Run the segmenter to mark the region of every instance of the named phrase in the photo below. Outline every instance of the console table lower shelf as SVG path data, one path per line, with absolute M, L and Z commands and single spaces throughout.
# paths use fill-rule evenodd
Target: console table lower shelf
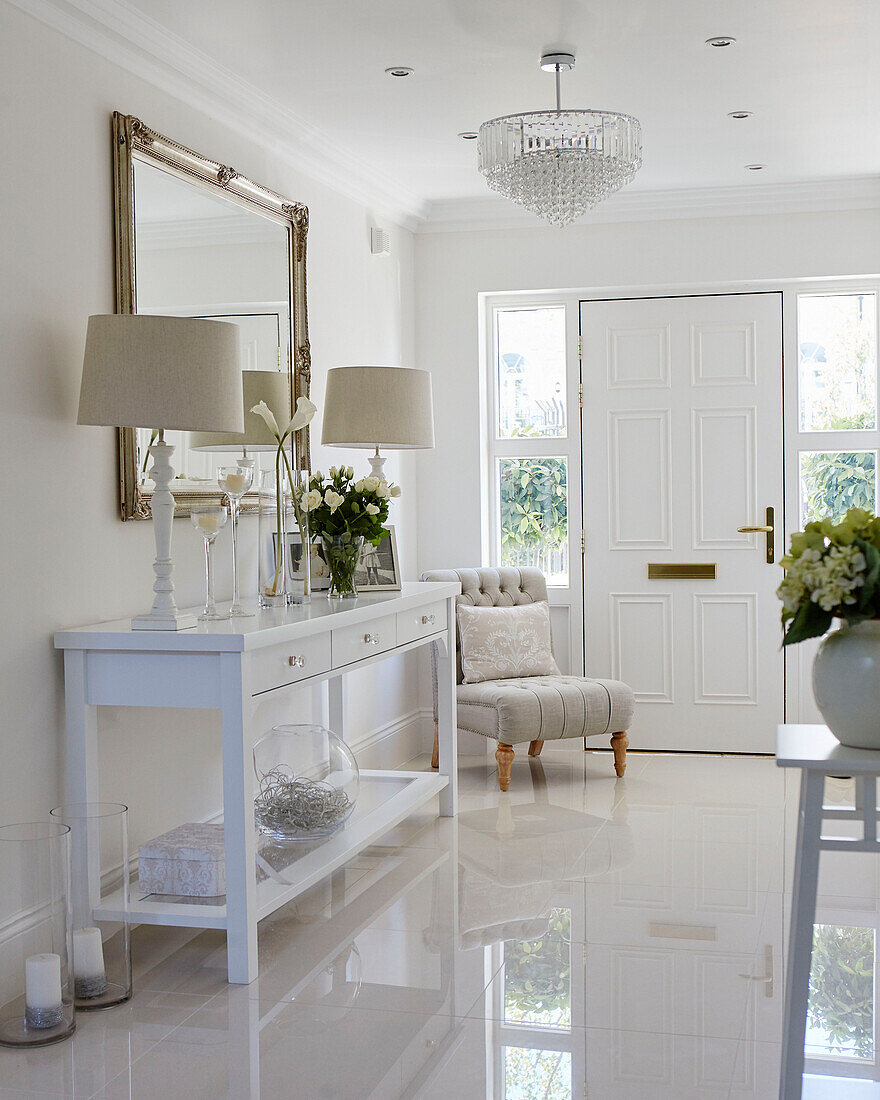
M 447 787 L 449 777 L 433 773 L 377 770 L 362 770 L 359 800 L 352 815 L 340 832 L 319 841 L 284 844 L 258 841 L 257 856 L 256 917 L 262 920 L 346 863 Z M 136 880 L 131 886 L 130 917 L 134 923 L 214 929 L 227 929 L 225 897 L 200 899 L 140 894 Z M 105 897 L 92 911 L 95 920 L 118 921 L 123 917 L 122 891 Z

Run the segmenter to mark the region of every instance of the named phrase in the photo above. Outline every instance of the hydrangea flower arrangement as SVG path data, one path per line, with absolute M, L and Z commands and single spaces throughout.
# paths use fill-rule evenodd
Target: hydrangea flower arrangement
M 806 524 L 805 530 L 792 535 L 790 552 L 780 560 L 786 574 L 776 593 L 783 603 L 782 622 L 785 629 L 783 645 L 796 644 L 809 638 L 823 636 L 831 626 L 834 618 L 840 618 L 850 626 L 869 619 L 880 619 L 880 520 L 862 508 L 851 508 L 838 525 L 829 518 Z

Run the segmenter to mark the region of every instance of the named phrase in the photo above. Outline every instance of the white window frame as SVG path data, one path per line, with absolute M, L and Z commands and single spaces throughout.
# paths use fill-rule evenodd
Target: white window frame
M 481 382 L 482 465 L 483 505 L 482 550 L 483 561 L 494 567 L 500 566 L 500 533 L 498 460 L 507 457 L 561 457 L 567 462 L 569 584 L 548 588 L 555 650 L 563 672 L 583 674 L 583 588 L 580 395 L 580 365 L 578 355 L 578 297 L 568 294 L 549 294 L 481 295 L 482 359 Z M 565 360 L 566 436 L 553 438 L 497 438 L 499 403 L 497 380 L 497 311 L 544 308 L 561 306 L 565 314 Z
M 824 295 L 841 295 L 857 293 L 875 293 L 877 306 L 875 339 L 878 358 L 880 361 L 880 280 L 873 276 L 863 278 L 820 280 L 803 280 L 783 285 L 783 383 L 785 520 L 783 532 L 777 531 L 777 560 L 786 552 L 791 533 L 801 530 L 800 515 L 800 451 L 871 450 L 880 452 L 880 376 L 877 381 L 877 427 L 873 430 L 843 431 L 802 431 L 800 422 L 798 304 L 800 298 Z M 811 686 L 812 663 L 818 643 L 816 639 L 786 649 L 785 676 L 786 722 L 823 723 L 823 719 L 814 703 Z M 878 490 L 880 490 L 880 464 L 878 464 Z

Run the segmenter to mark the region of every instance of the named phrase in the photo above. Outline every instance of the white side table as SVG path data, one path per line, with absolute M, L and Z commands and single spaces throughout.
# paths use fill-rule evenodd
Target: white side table
M 778 726 L 776 759 L 778 766 L 802 769 L 785 999 L 785 1010 L 779 1100 L 798 1100 L 802 1092 L 805 1032 L 820 851 L 880 852 L 877 834 L 876 778 L 880 771 L 880 752 L 846 747 L 840 744 L 824 725 L 786 725 Z M 854 776 L 860 789 L 856 809 L 823 810 L 824 779 L 829 775 Z M 822 819 L 862 821 L 862 837 L 853 839 L 822 838 Z

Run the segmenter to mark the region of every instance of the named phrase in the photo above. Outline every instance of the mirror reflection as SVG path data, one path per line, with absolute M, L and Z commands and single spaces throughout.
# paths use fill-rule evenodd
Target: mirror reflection
M 287 371 L 290 360 L 290 245 L 288 228 L 241 205 L 230 196 L 222 196 L 143 161 L 134 160 L 136 287 L 138 313 L 198 317 L 233 323 L 239 326 L 243 370 Z M 166 438 L 175 448 L 176 490 L 215 490 L 218 469 L 230 460 L 227 454 L 195 449 L 190 432 L 166 432 Z M 150 442 L 150 429 L 137 429 L 138 487 L 152 491 L 147 450 Z

